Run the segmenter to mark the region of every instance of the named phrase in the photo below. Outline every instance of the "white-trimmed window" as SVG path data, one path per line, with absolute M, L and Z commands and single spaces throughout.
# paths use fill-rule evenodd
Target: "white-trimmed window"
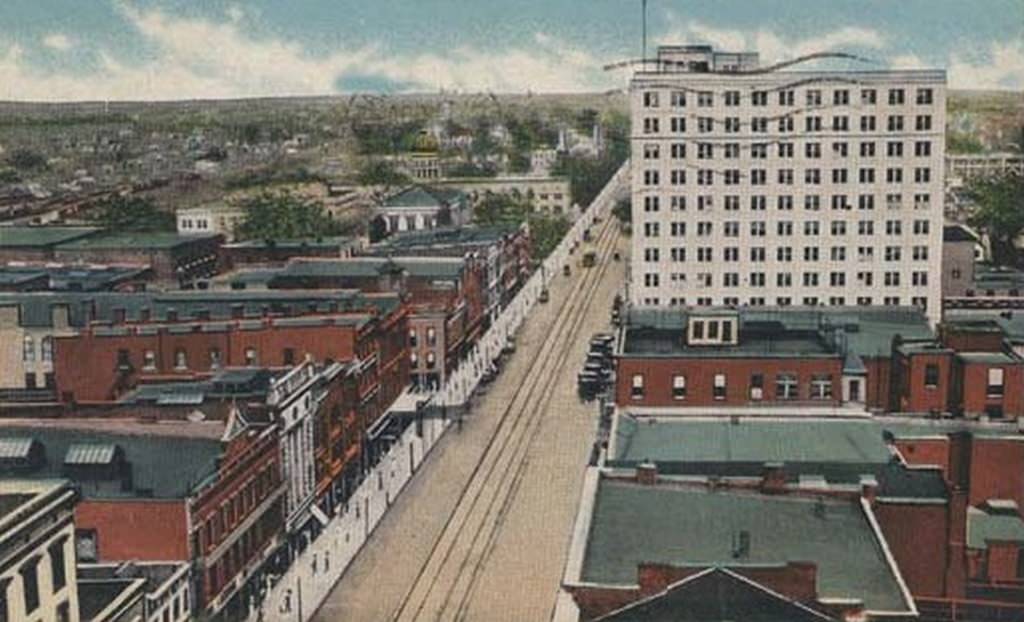
M 987 385 L 986 396 L 1002 396 L 1004 393 L 1004 370 L 1001 368 L 989 368 L 987 376 Z
M 25 335 L 23 338 L 23 362 L 34 362 L 36 353 L 35 350 L 34 338 L 30 335 Z
M 820 400 L 824 400 L 831 399 L 832 395 L 832 386 L 833 380 L 831 375 L 825 374 L 812 375 L 810 389 L 811 391 L 810 395 L 811 399 Z
M 685 375 L 674 375 L 672 379 L 672 395 L 674 400 L 682 400 L 686 398 L 686 379 Z
M 715 400 L 724 400 L 726 397 L 726 378 L 725 374 L 719 373 L 714 375 L 713 382 L 713 396 Z
M 796 374 L 788 373 L 784 373 L 776 375 L 776 399 L 796 399 L 798 396 L 798 380 Z
M 156 369 L 156 361 L 155 352 L 152 350 L 145 350 L 143 356 L 143 369 L 148 371 Z
M 631 387 L 631 397 L 634 399 L 642 399 L 644 396 L 644 378 L 643 374 L 635 374 L 632 376 Z

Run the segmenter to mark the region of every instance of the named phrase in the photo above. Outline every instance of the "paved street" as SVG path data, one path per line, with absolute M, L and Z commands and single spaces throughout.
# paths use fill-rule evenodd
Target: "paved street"
M 575 396 L 575 374 L 586 347 L 586 335 L 605 327 L 612 298 L 623 280 L 625 262 L 613 264 L 602 279 L 567 364 L 558 371 L 559 382 L 536 439 L 527 449 L 527 468 L 479 575 L 467 609 L 469 620 L 541 620 L 550 617 L 566 553 L 584 467 L 593 437 L 596 407 L 579 403 Z M 478 400 L 462 431 L 446 435 L 384 519 L 368 546 L 364 548 L 322 607 L 316 619 L 324 622 L 389 620 L 412 585 L 481 456 L 488 439 L 493 436 L 503 409 L 507 406 L 549 335 L 561 303 L 569 287 L 569 280 L 559 276 L 552 285 L 552 303 L 537 308 L 519 335 L 517 352 L 488 392 Z

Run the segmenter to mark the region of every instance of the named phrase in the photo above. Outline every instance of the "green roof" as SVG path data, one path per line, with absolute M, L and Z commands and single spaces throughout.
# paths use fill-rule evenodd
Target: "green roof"
M 1011 509 L 998 509 L 994 508 L 982 509 L 969 507 L 967 518 L 967 544 L 970 549 L 987 549 L 989 542 L 1012 542 L 1024 544 L 1024 522 L 1015 507 Z
M 375 278 L 392 268 L 403 271 L 412 277 L 451 280 L 455 280 L 461 277 L 465 264 L 463 258 L 428 257 L 355 257 L 344 259 L 292 260 L 280 273 L 281 279 L 296 278 Z
M 387 198 L 382 205 L 387 208 L 438 208 L 457 203 L 466 203 L 466 194 L 459 190 L 450 188 L 437 188 L 421 186 L 413 186 Z
M 24 427 L 14 424 L 1 424 L 0 436 L 9 439 L 32 438 L 44 446 L 46 462 L 35 470 L 27 473 L 23 470 L 15 471 L 18 477 L 26 479 L 49 479 L 65 477 L 74 474 L 65 471 L 65 460 L 73 460 L 70 464 L 97 464 L 106 459 L 114 445 L 122 451 L 125 461 L 130 464 L 131 485 L 125 489 L 118 481 L 116 485 L 95 485 L 91 482 L 78 481 L 84 498 L 136 498 L 142 496 L 177 499 L 185 498 L 199 482 L 215 471 L 215 462 L 222 452 L 219 440 L 206 438 L 161 436 L 153 434 L 124 434 L 105 431 L 38 426 Z M 10 476 L 0 464 L 0 477 Z
M 102 230 L 94 227 L 22 226 L 2 226 L 0 230 L 0 248 L 20 248 L 49 247 L 87 237 Z
M 135 233 L 125 233 L 109 232 L 73 240 L 60 244 L 57 250 L 168 250 L 181 246 L 209 240 L 218 237 L 216 234 L 202 236 L 196 235 L 186 236 L 171 232 Z
M 826 464 L 842 463 L 872 465 L 887 464 L 892 458 L 883 439 L 883 428 L 870 420 L 770 420 L 747 418 L 734 423 L 727 418 L 701 419 L 637 419 L 624 414 L 618 420 L 614 460 L 637 464 L 644 461 L 689 463 L 710 462 L 745 462 L 761 464 L 769 462 Z
M 456 247 L 479 246 L 492 244 L 517 231 L 520 225 L 505 224 L 504 225 L 484 226 L 449 227 L 402 232 L 395 233 L 367 249 L 368 252 L 393 252 L 398 249 L 408 249 L 438 246 L 452 246 Z
M 1021 359 L 1011 354 L 1004 352 L 957 352 L 956 357 L 961 361 L 967 363 L 998 365 L 1003 365 L 1020 363 Z
M 684 342 L 684 333 L 690 313 L 701 316 L 729 313 L 721 309 L 702 309 L 698 310 L 634 307 L 627 312 L 623 327 L 626 332 L 624 351 L 632 354 L 656 356 L 804 356 L 821 355 L 840 350 L 866 358 L 889 355 L 893 336 L 899 335 L 905 340 L 933 339 L 934 335 L 924 314 L 917 309 L 905 308 L 895 309 L 860 307 L 797 308 L 744 308 L 739 310 L 741 343 L 736 346 L 687 346 Z
M 306 248 L 325 249 L 349 247 L 357 244 L 357 240 L 351 237 L 336 236 L 332 237 L 310 238 L 295 238 L 272 240 L 255 239 L 237 242 L 225 245 L 225 248 L 234 249 L 301 249 Z
M 682 565 L 736 566 L 740 564 L 782 564 L 792 561 L 805 561 L 817 564 L 819 598 L 861 599 L 869 611 L 909 612 L 910 604 L 906 602 L 898 580 L 883 551 L 883 546 L 858 501 L 819 500 L 792 496 L 772 496 L 743 492 L 711 491 L 664 485 L 648 485 L 602 479 L 599 484 L 580 581 L 618 585 L 636 585 L 638 567 L 642 562 Z M 741 532 L 749 533 L 749 553 L 738 560 L 733 554 L 734 543 Z

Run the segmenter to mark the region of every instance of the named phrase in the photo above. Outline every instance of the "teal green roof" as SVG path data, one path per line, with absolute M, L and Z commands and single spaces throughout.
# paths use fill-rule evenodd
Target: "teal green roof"
M 733 423 L 727 418 L 692 420 L 681 418 L 643 419 L 639 421 L 627 415 L 619 416 L 614 459 L 629 462 L 751 462 L 885 464 L 890 461 L 891 455 L 883 439 L 883 428 L 870 420 L 836 420 L 774 421 L 749 418 Z
M 57 250 L 165 250 L 217 237 L 216 235 L 198 236 L 185 236 L 170 232 L 136 233 L 122 233 L 110 232 L 68 241 L 59 245 Z
M 969 363 L 997 365 L 1017 364 L 1021 362 L 1021 359 L 1006 352 L 960 352 L 956 354 L 956 358 L 964 362 Z
M 988 542 L 1012 542 L 1024 544 L 1024 522 L 1016 509 L 982 509 L 972 507 L 968 509 L 967 524 L 967 539 L 968 547 L 972 549 L 988 549 Z
M 0 231 L 0 248 L 20 248 L 49 247 L 86 237 L 99 232 L 100 228 L 92 227 L 35 226 L 1 226 Z
M 382 205 L 387 208 L 401 208 L 405 207 L 412 208 L 439 208 L 457 203 L 466 203 L 466 195 L 459 190 L 450 188 L 437 188 L 421 186 L 413 186 L 387 198 Z
M 391 268 L 403 271 L 412 277 L 455 280 L 461 277 L 466 262 L 461 258 L 431 257 L 356 257 L 344 259 L 331 260 L 325 259 L 305 260 L 299 259 L 291 261 L 280 273 L 280 278 L 373 278 L 379 276 Z
M 351 237 L 339 236 L 312 238 L 294 238 L 274 240 L 266 240 L 260 239 L 248 240 L 225 245 L 225 248 L 240 249 L 301 249 L 306 248 L 321 249 L 346 248 L 357 244 L 357 240 Z
M 684 331 L 691 311 L 682 309 L 633 307 L 627 313 L 624 324 L 626 335 L 623 350 L 632 354 L 656 356 L 808 356 L 828 354 L 839 349 L 866 358 L 888 356 L 894 335 L 899 335 L 905 340 L 933 339 L 934 335 L 924 314 L 917 309 L 905 308 L 894 309 L 861 307 L 790 308 L 744 308 L 739 310 L 741 343 L 737 346 L 705 347 L 701 346 L 689 347 L 684 342 Z M 711 313 L 725 313 L 719 309 L 701 309 L 691 312 L 703 317 Z M 743 343 L 746 332 L 747 344 Z
M 892 567 L 888 564 L 881 544 L 859 502 L 825 500 L 823 517 L 816 499 L 685 488 L 662 484 L 648 485 L 602 479 L 599 484 L 582 572 L 581 581 L 617 585 L 636 585 L 638 566 L 643 562 L 689 565 L 783 564 L 790 561 L 805 561 L 817 564 L 819 598 L 862 599 L 868 611 L 909 612 L 909 608 Z M 739 559 L 733 556 L 734 541 L 743 530 L 749 534 L 749 554 Z

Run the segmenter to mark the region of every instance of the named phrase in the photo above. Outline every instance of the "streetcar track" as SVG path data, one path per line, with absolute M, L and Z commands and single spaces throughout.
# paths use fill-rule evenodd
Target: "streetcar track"
M 455 569 L 456 573 L 436 617 L 440 617 L 448 607 L 454 592 L 463 583 L 468 565 L 476 554 L 479 537 L 490 524 L 494 524 L 485 541 L 484 555 L 471 570 L 469 587 L 459 602 L 459 611 L 463 610 L 468 597 L 476 584 L 482 562 L 493 545 L 494 535 L 522 478 L 525 454 L 520 457 L 520 449 L 529 447 L 539 427 L 541 405 L 550 401 L 557 371 L 564 363 L 564 347 L 555 347 L 561 343 L 570 343 L 582 324 L 587 306 L 609 265 L 608 258 L 617 238 L 609 215 L 596 242 L 601 259 L 598 270 L 585 270 L 579 282 L 574 285 L 559 309 L 550 336 L 541 347 L 537 362 L 516 389 L 500 417 L 498 425 L 485 447 L 453 509 L 393 619 L 417 619 L 423 614 L 456 548 L 465 542 L 462 530 L 469 523 L 475 531 L 467 553 Z M 480 502 L 485 503 L 482 518 L 475 515 Z M 494 477 L 497 467 L 506 464 L 506 470 Z M 426 574 L 433 565 L 437 569 L 428 580 Z M 507 484 L 503 476 L 509 473 L 513 476 L 511 482 Z M 494 508 L 497 501 L 502 501 L 495 516 Z M 441 561 L 435 561 L 443 546 Z M 507 487 L 509 495 L 501 498 Z

